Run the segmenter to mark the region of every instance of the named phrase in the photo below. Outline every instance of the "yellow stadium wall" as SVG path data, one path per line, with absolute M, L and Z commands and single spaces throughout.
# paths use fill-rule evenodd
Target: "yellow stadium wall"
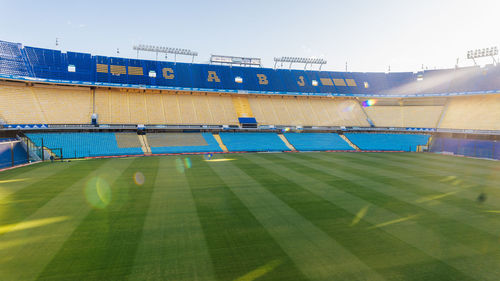
M 359 104 L 355 99 L 341 98 L 322 98 L 275 96 L 254 96 L 248 98 L 253 113 L 259 124 L 275 125 L 306 126 L 369 126 L 365 116 Z
M 406 127 L 429 128 L 435 128 L 437 125 L 444 107 L 442 106 L 372 106 L 364 109 L 366 113 L 376 126 L 383 127 Z
M 450 99 L 446 107 L 443 118 L 440 124 L 439 128 L 454 129 L 465 129 L 488 130 L 500 130 L 500 94 L 493 95 L 470 96 L 466 97 L 457 97 Z
M 15 84 L 4 83 L 0 85 L 0 113 L 5 121 L 12 124 L 79 124 L 90 123 L 90 119 L 92 114 L 92 97 L 91 90 L 87 88 L 58 87 L 50 86 L 19 86 Z
M 238 125 L 238 118 L 235 104 L 234 95 L 191 92 L 155 91 L 107 89 L 96 89 L 94 93 L 89 87 L 79 87 L 44 85 L 27 86 L 27 84 L 1 81 L 0 87 L 0 119 L 11 124 L 89 124 L 93 112 L 99 113 L 99 124 L 175 124 Z M 251 106 L 247 111 L 256 118 L 259 124 L 268 125 L 313 126 L 354 126 L 367 127 L 366 114 L 379 127 L 434 127 L 456 129 L 500 130 L 500 94 L 490 95 L 455 97 L 449 98 L 445 106 L 439 105 L 377 105 L 363 109 L 355 98 L 331 98 L 245 95 L 245 104 Z
M 115 90 L 97 89 L 95 93 L 95 109 L 99 116 L 99 122 L 105 124 L 193 124 L 220 125 L 224 124 L 229 125 L 238 124 L 236 113 L 230 96 L 216 95 L 208 95 L 205 93 L 189 93 L 189 94 L 170 92 L 131 92 Z

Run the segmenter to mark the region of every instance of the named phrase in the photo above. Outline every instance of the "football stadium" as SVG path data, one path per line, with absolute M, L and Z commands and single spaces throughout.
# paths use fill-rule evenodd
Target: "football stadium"
M 346 69 L 329 70 L 326 57 L 274 55 L 273 62 L 250 56 L 211 55 L 207 62 L 195 50 L 148 44 L 146 36 L 136 44 L 102 55 L 81 47 L 78 52 L 61 47 L 59 37 L 54 45 L 24 43 L 37 42 L 22 34 L 0 40 L 0 280 L 412 280 L 499 280 L 500 272 L 500 71 L 497 46 L 466 50 L 468 63 L 439 68 L 423 67 L 406 71 L 361 71 Z M 83 46 L 98 45 L 114 36 L 110 35 Z M 192 48 L 205 48 L 200 40 Z

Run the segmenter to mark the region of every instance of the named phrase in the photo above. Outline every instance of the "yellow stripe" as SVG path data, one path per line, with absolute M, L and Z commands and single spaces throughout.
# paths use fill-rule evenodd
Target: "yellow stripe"
M 397 223 L 403 222 L 409 220 L 418 216 L 419 215 L 414 215 L 410 216 L 393 220 L 386 222 L 378 224 L 368 228 L 369 229 L 371 229 L 383 227 L 389 225 L 391 225 Z
M 126 70 L 125 66 L 119 65 L 112 65 L 110 66 L 111 74 L 115 75 L 119 75 L 126 74 Z
M 344 80 L 345 79 L 333 79 L 335 86 L 346 86 L 346 84 Z
M 104 64 L 97 64 L 96 67 L 96 71 L 102 73 L 108 73 L 108 65 Z
M 138 75 L 142 76 L 143 74 L 143 68 L 141 67 L 137 67 L 129 66 L 128 69 L 128 74 L 131 75 Z
M 345 79 L 347 83 L 347 85 L 352 87 L 356 87 L 357 85 L 354 79 Z
M 269 262 L 266 264 L 234 280 L 237 281 L 252 281 L 257 279 L 269 272 L 273 270 L 277 267 L 283 263 L 283 260 L 278 259 Z
M 333 83 L 331 79 L 329 78 L 320 78 L 321 83 L 325 86 L 333 86 Z
M 418 203 L 421 203 L 434 200 L 440 199 L 454 194 L 458 192 L 459 191 L 452 191 L 447 193 L 424 197 L 415 201 Z
M 355 225 L 361 221 L 361 220 L 366 214 L 369 208 L 369 205 L 366 206 L 359 210 L 355 217 L 353 219 L 350 225 L 351 227 Z

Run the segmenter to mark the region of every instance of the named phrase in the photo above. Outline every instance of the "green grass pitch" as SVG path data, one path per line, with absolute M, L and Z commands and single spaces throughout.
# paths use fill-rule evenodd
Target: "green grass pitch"
M 216 155 L 210 162 L 199 155 L 186 156 L 101 159 L 37 164 L 0 173 L 0 281 L 29 280 L 305 280 L 500 280 L 500 162 L 429 154 L 403 153 L 286 153 L 282 154 L 236 154 Z M 486 200 L 477 200 L 480 194 L 486 194 Z

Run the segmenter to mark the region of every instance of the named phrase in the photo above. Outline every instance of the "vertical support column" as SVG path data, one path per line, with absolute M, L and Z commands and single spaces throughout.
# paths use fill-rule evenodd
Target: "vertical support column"
M 41 155 L 42 161 L 43 163 L 45 159 L 44 158 L 44 142 L 42 137 L 41 142 L 41 153 L 42 151 Z
M 12 166 L 13 168 L 15 164 L 14 159 L 14 142 L 11 142 L 11 158 Z

